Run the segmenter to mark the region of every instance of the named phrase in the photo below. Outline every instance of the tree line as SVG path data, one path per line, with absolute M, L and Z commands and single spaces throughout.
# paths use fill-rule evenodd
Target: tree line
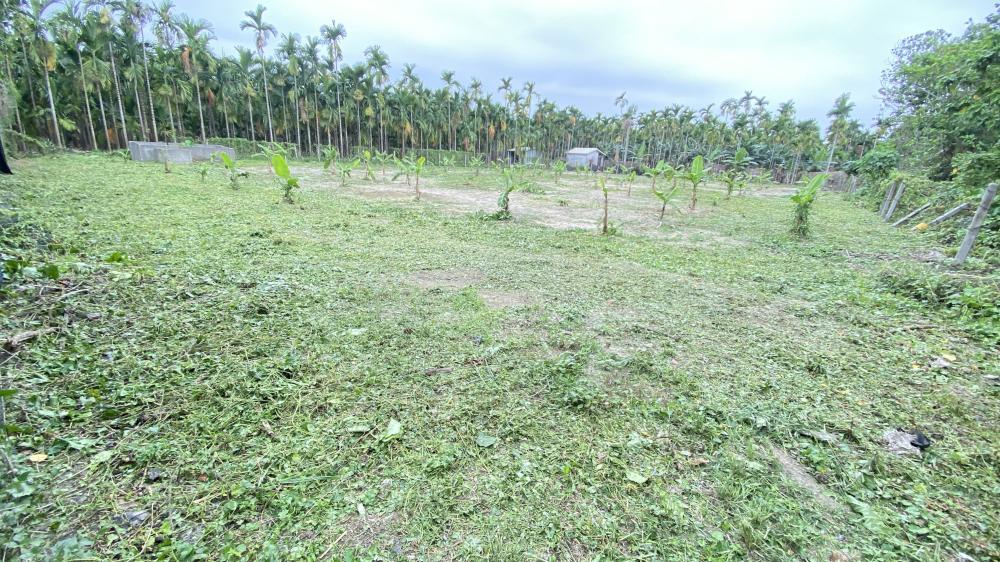
M 99 150 L 124 148 L 129 140 L 172 141 L 218 137 L 294 144 L 302 154 L 320 155 L 324 147 L 334 146 L 344 155 L 363 149 L 402 152 L 415 148 L 471 151 L 492 160 L 531 147 L 544 159 L 558 159 L 572 146 L 597 146 L 617 163 L 652 165 L 661 160 L 678 167 L 703 154 L 709 162 L 724 161 L 741 149 L 778 181 L 794 178 L 803 170 L 836 168 L 865 154 L 877 138 L 852 116 L 853 104 L 846 93 L 835 100 L 825 132 L 816 120 L 799 118 L 793 100 L 772 106 L 766 98 L 750 92 L 698 109 L 679 104 L 640 112 L 624 92 L 616 98 L 614 113 L 587 115 L 574 106 L 561 107 L 541 95 L 531 81 L 518 85 L 508 76 L 493 90 L 476 78 L 461 84 L 452 71 L 442 71 L 438 84 L 425 84 L 417 75 L 415 64 L 403 64 L 398 80 L 390 80 L 390 58 L 377 44 L 366 48 L 363 60 L 345 63 L 342 48 L 348 32 L 337 20 L 321 26 L 316 35 L 281 33 L 268 21 L 265 6 L 245 12 L 240 24 L 248 43 L 227 56 L 213 50 L 213 24 L 178 12 L 170 0 L 148 3 L 138 0 L 55 1 L 50 0 L 0 1 L 2 69 L 13 104 L 5 125 L 23 136 L 48 139 L 55 146 Z

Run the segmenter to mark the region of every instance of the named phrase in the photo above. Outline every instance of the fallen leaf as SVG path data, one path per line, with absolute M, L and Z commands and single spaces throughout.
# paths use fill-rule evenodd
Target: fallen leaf
M 386 430 L 380 439 L 385 440 L 394 438 L 399 436 L 402 431 L 402 427 L 400 422 L 393 417 L 389 422 Z
M 41 463 L 47 460 L 48 455 L 40 452 L 29 455 L 28 460 L 33 463 Z
M 111 459 L 113 455 L 113 451 L 109 450 L 105 450 L 97 453 L 91 457 L 91 462 L 99 464 L 106 462 Z
M 645 483 L 649 478 L 636 471 L 632 470 L 627 470 L 625 474 L 625 478 L 630 481 L 640 485 Z
M 493 436 L 488 435 L 484 433 L 480 433 L 476 439 L 476 444 L 480 447 L 487 448 L 492 446 L 496 444 L 497 438 Z
M 953 362 L 957 360 L 957 356 L 953 354 L 945 352 L 940 355 L 945 359 L 950 362 Z

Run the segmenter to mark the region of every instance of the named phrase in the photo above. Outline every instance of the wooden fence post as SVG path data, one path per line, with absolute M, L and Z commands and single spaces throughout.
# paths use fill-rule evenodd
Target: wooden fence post
M 971 251 L 980 230 L 985 220 L 990 207 L 997 193 L 998 187 L 998 183 L 992 183 L 987 186 L 980 203 L 967 231 L 965 238 L 956 255 L 955 260 L 955 265 L 961 265 L 966 259 Z
M 906 183 L 900 182 L 899 186 L 898 186 L 892 202 L 886 212 L 884 219 L 886 222 L 890 220 L 900 201 L 905 191 Z
M 959 205 L 944 213 L 930 222 L 928 226 L 933 226 L 938 224 L 967 209 L 970 205 L 966 202 Z

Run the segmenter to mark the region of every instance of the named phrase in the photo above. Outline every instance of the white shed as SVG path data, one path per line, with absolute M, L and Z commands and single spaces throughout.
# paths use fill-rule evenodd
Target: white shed
M 597 148 L 591 147 L 586 147 L 582 148 L 574 148 L 566 152 L 566 159 L 567 167 L 572 168 L 584 168 L 597 169 L 603 167 L 606 155 Z

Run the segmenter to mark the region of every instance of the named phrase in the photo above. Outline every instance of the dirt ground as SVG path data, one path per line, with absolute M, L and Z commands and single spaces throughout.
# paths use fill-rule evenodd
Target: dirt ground
M 686 218 L 712 213 L 712 203 L 725 199 L 725 186 L 710 183 L 699 188 L 699 207 L 692 212 L 689 208 L 691 190 L 683 185 L 667 206 L 662 222 L 659 218 L 661 203 L 651 194 L 649 178 L 640 178 L 633 184 L 630 195 L 622 178 L 613 176 L 608 180 L 610 224 L 621 233 L 676 240 L 701 246 L 710 241 L 737 244 L 739 240 L 721 240 L 718 233 L 690 227 Z M 557 182 L 548 171 L 533 177 L 530 172 L 526 176 L 542 193 L 516 192 L 510 196 L 510 209 L 515 221 L 524 221 L 559 229 L 598 229 L 601 221 L 603 197 L 591 174 L 566 173 Z M 446 171 L 434 170 L 420 179 L 421 203 L 452 214 L 493 213 L 497 208 L 497 200 L 500 190 L 496 173 L 484 171 L 477 178 L 471 170 L 457 169 Z M 360 198 L 391 201 L 414 200 L 415 188 L 402 177 L 393 181 L 391 169 L 385 176 L 378 170 L 374 182 L 354 177 L 343 187 L 339 178 L 316 167 L 296 170 L 306 190 L 332 190 Z M 796 191 L 792 186 L 770 185 L 764 187 L 754 186 L 743 195 L 754 197 L 787 197 Z M 355 171 L 355 176 L 363 176 L 363 172 Z

